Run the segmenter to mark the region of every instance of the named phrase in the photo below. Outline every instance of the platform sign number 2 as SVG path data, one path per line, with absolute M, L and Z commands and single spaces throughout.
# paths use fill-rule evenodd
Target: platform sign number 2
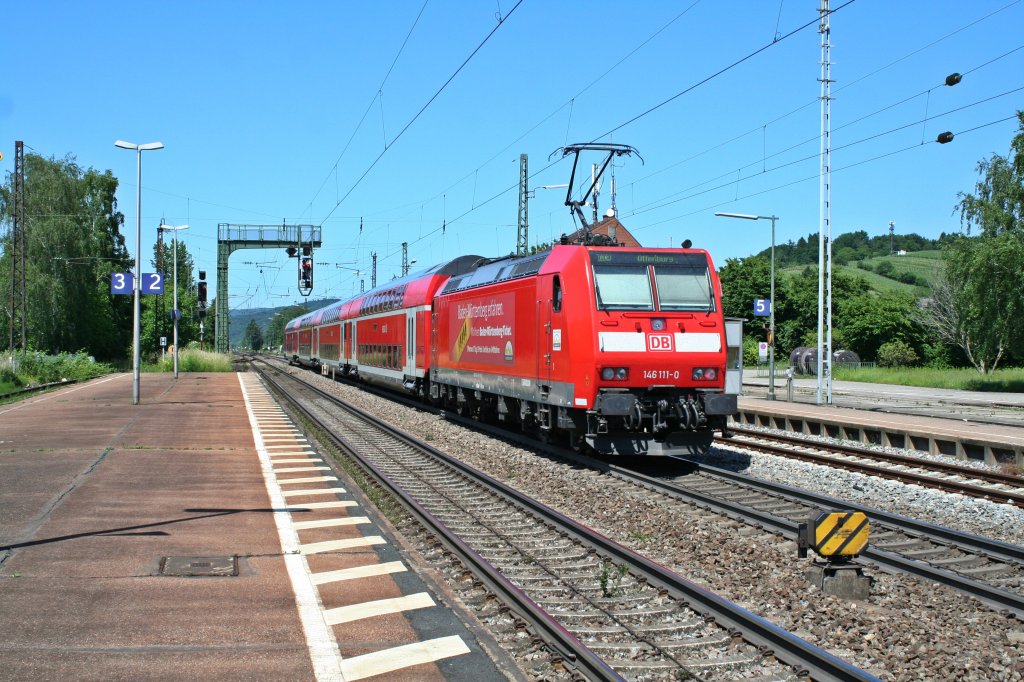
M 132 273 L 128 272 L 124 273 L 111 273 L 111 294 L 132 294 L 134 291 L 134 278 Z M 162 273 L 143 273 L 140 282 L 140 292 L 143 294 L 164 294 L 163 276 Z

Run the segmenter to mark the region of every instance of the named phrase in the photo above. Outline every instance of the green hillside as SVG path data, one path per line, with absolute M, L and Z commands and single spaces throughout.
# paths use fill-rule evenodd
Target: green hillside
M 941 250 L 925 250 L 917 252 L 908 252 L 905 256 L 891 255 L 877 256 L 849 262 L 845 265 L 836 265 L 836 270 L 845 269 L 849 274 L 865 279 L 871 289 L 881 293 L 896 292 L 908 294 L 916 298 L 926 298 L 931 296 L 937 275 L 942 271 Z M 778 270 L 779 277 L 798 276 L 807 265 L 792 265 Z
M 251 320 L 255 320 L 261 329 L 266 331 L 267 325 L 276 313 L 289 307 L 294 304 L 272 308 L 257 308 L 233 310 L 229 310 L 229 342 L 232 347 L 242 345 L 244 331 Z M 313 310 L 333 303 L 338 299 L 324 299 L 315 301 L 310 301 L 306 304 Z

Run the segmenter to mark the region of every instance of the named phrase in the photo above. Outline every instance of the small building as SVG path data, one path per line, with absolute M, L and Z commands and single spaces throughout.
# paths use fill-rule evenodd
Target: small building
M 641 243 L 637 240 L 615 216 L 607 216 L 591 227 L 591 235 L 601 235 L 609 240 L 609 242 L 620 246 L 637 248 L 642 247 Z M 565 236 L 569 243 L 582 243 L 586 232 L 582 229 Z

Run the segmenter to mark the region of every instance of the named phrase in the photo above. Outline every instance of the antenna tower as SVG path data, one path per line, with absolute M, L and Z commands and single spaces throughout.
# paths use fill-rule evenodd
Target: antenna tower
M 817 404 L 832 404 L 832 252 L 831 229 L 831 98 L 830 19 L 829 0 L 821 0 L 819 26 L 821 41 L 821 145 L 820 195 L 819 272 L 818 292 L 819 298 L 817 348 Z
M 15 141 L 14 195 L 13 200 L 11 243 L 11 283 L 9 345 L 12 354 L 19 344 L 23 353 L 27 348 L 27 313 L 25 195 L 24 141 Z
M 528 241 L 528 154 L 520 154 L 519 198 L 517 239 L 516 256 L 526 256 L 529 250 Z

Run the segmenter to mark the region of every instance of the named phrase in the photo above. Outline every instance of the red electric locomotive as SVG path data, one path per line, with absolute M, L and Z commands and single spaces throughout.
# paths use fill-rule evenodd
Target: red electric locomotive
M 725 393 L 726 343 L 720 284 L 707 251 L 696 249 L 662 249 L 559 245 L 535 256 L 490 260 L 471 255 L 389 283 L 370 292 L 291 321 L 286 328 L 286 352 L 293 360 L 396 385 L 464 414 L 515 424 L 545 440 L 558 436 L 604 454 L 653 455 L 705 451 L 716 430 L 725 430 L 727 417 L 736 412 L 736 395 Z

